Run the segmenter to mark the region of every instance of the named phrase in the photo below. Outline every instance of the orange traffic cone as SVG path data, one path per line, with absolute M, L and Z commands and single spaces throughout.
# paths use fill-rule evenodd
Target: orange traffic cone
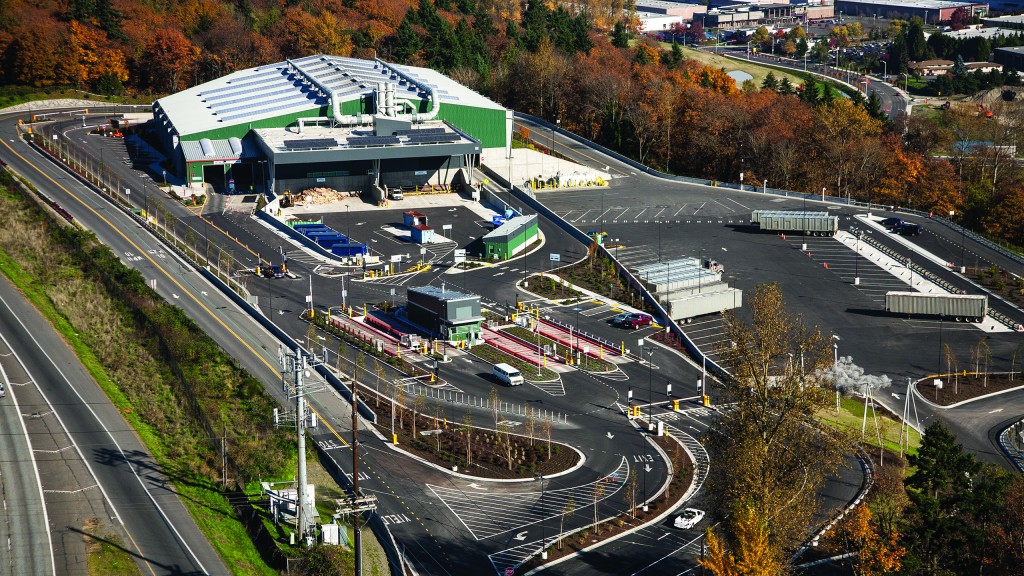
M 825 263 L 823 263 L 825 269 L 828 269 L 828 265 L 826 261 Z

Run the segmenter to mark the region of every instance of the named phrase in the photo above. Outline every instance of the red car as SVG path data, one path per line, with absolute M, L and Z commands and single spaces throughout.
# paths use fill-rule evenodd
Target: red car
M 615 326 L 637 329 L 644 326 L 649 326 L 653 323 L 653 319 L 651 315 L 640 313 L 623 313 L 614 317 L 611 322 Z

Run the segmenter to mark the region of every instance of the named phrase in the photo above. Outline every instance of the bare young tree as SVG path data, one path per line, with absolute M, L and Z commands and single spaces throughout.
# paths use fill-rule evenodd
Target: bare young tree
M 946 374 L 952 376 L 954 383 L 954 395 L 958 395 L 959 366 L 957 357 L 952 347 L 948 343 L 943 345 L 943 353 L 946 363 Z
M 491 409 L 494 425 L 496 429 L 499 423 L 500 413 L 499 406 L 500 398 L 497 389 L 492 387 L 489 394 L 489 405 Z
M 599 479 L 595 483 L 593 493 L 592 491 L 593 503 L 593 519 L 595 534 L 600 534 L 599 513 L 599 503 L 604 492 L 605 488 L 602 482 L 603 479 Z
M 413 402 L 412 411 L 411 427 L 412 435 L 415 439 L 417 431 L 417 422 L 418 416 L 424 409 L 426 405 L 426 399 L 424 393 L 422 392 L 417 395 Z
M 375 384 L 375 406 L 379 408 L 380 396 L 380 384 L 386 377 L 386 370 L 381 362 L 377 360 L 375 360 L 374 368 L 376 377 Z
M 626 484 L 624 494 L 625 503 L 629 510 L 630 518 L 636 518 L 637 500 L 639 492 L 639 487 L 636 470 L 634 469 L 630 471 L 629 478 Z
M 467 467 L 472 466 L 472 451 L 473 429 L 473 419 L 471 414 L 467 413 L 463 415 L 462 421 L 466 452 L 466 463 Z
M 547 442 L 547 459 L 550 461 L 552 457 L 552 432 L 553 424 L 551 418 L 541 420 L 542 433 Z
M 525 418 L 523 424 L 524 433 L 529 439 L 530 445 L 533 447 L 537 421 L 535 410 L 532 406 L 527 406 Z
M 573 494 L 572 495 L 571 491 L 563 507 L 560 519 L 560 527 L 558 537 L 558 546 L 560 550 L 563 549 L 563 543 L 564 527 L 566 519 L 574 516 L 576 507 L 575 506 L 575 502 Z
M 506 460 L 507 468 L 510 472 L 513 468 L 514 462 L 514 444 L 512 440 L 511 425 L 503 422 L 497 427 L 497 437 L 498 445 L 502 458 Z
M 976 377 L 983 376 L 983 387 L 987 388 L 988 369 L 991 358 L 991 351 L 989 346 L 983 337 L 971 351 L 972 355 L 972 360 L 974 364 Z

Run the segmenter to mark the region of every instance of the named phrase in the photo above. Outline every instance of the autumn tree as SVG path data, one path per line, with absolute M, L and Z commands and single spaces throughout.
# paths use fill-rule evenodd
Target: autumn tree
M 887 536 L 882 535 L 874 522 L 870 508 L 866 505 L 859 505 L 846 519 L 840 531 L 839 538 L 844 544 L 847 551 L 856 553 L 854 564 L 854 575 L 859 576 L 879 576 L 898 572 L 902 566 L 902 559 L 906 552 L 905 548 L 899 544 L 899 533 L 891 533 Z
M 725 313 L 723 344 L 716 348 L 723 364 L 730 367 L 733 377 L 725 381 L 725 396 L 733 407 L 723 414 L 716 434 L 709 436 L 709 447 L 721 464 L 713 469 L 709 480 L 717 505 L 739 516 L 748 513 L 768 524 L 769 542 L 775 554 L 802 538 L 816 506 L 814 494 L 830 472 L 836 468 L 847 445 L 839 434 L 815 428 L 810 419 L 829 404 L 829 369 L 833 362 L 830 337 L 786 311 L 781 292 L 776 284 L 756 286 L 751 303 L 752 321 L 747 325 L 731 312 Z M 732 524 L 726 535 L 731 539 L 738 537 L 739 524 Z M 793 357 L 802 358 L 802 362 L 790 361 Z
M 161 90 L 168 92 L 175 92 L 182 88 L 184 83 L 192 72 L 199 55 L 199 50 L 181 31 L 171 28 L 164 28 L 157 31 L 151 38 L 145 48 L 144 57 L 150 80 L 150 84 Z
M 781 574 L 783 570 L 783 558 L 778 548 L 774 545 L 769 520 L 759 511 L 757 506 L 744 503 L 739 505 L 727 522 L 732 538 L 724 538 L 715 533 L 710 527 L 706 532 L 706 553 L 703 558 L 698 558 L 698 564 L 705 570 L 716 576 L 764 576 Z

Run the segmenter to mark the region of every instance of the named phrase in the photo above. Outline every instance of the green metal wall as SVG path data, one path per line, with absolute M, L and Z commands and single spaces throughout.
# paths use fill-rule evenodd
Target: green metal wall
M 446 120 L 481 141 L 483 148 L 497 148 L 506 146 L 506 114 L 504 110 L 496 110 L 446 103 L 442 102 L 439 113 L 439 118 Z

